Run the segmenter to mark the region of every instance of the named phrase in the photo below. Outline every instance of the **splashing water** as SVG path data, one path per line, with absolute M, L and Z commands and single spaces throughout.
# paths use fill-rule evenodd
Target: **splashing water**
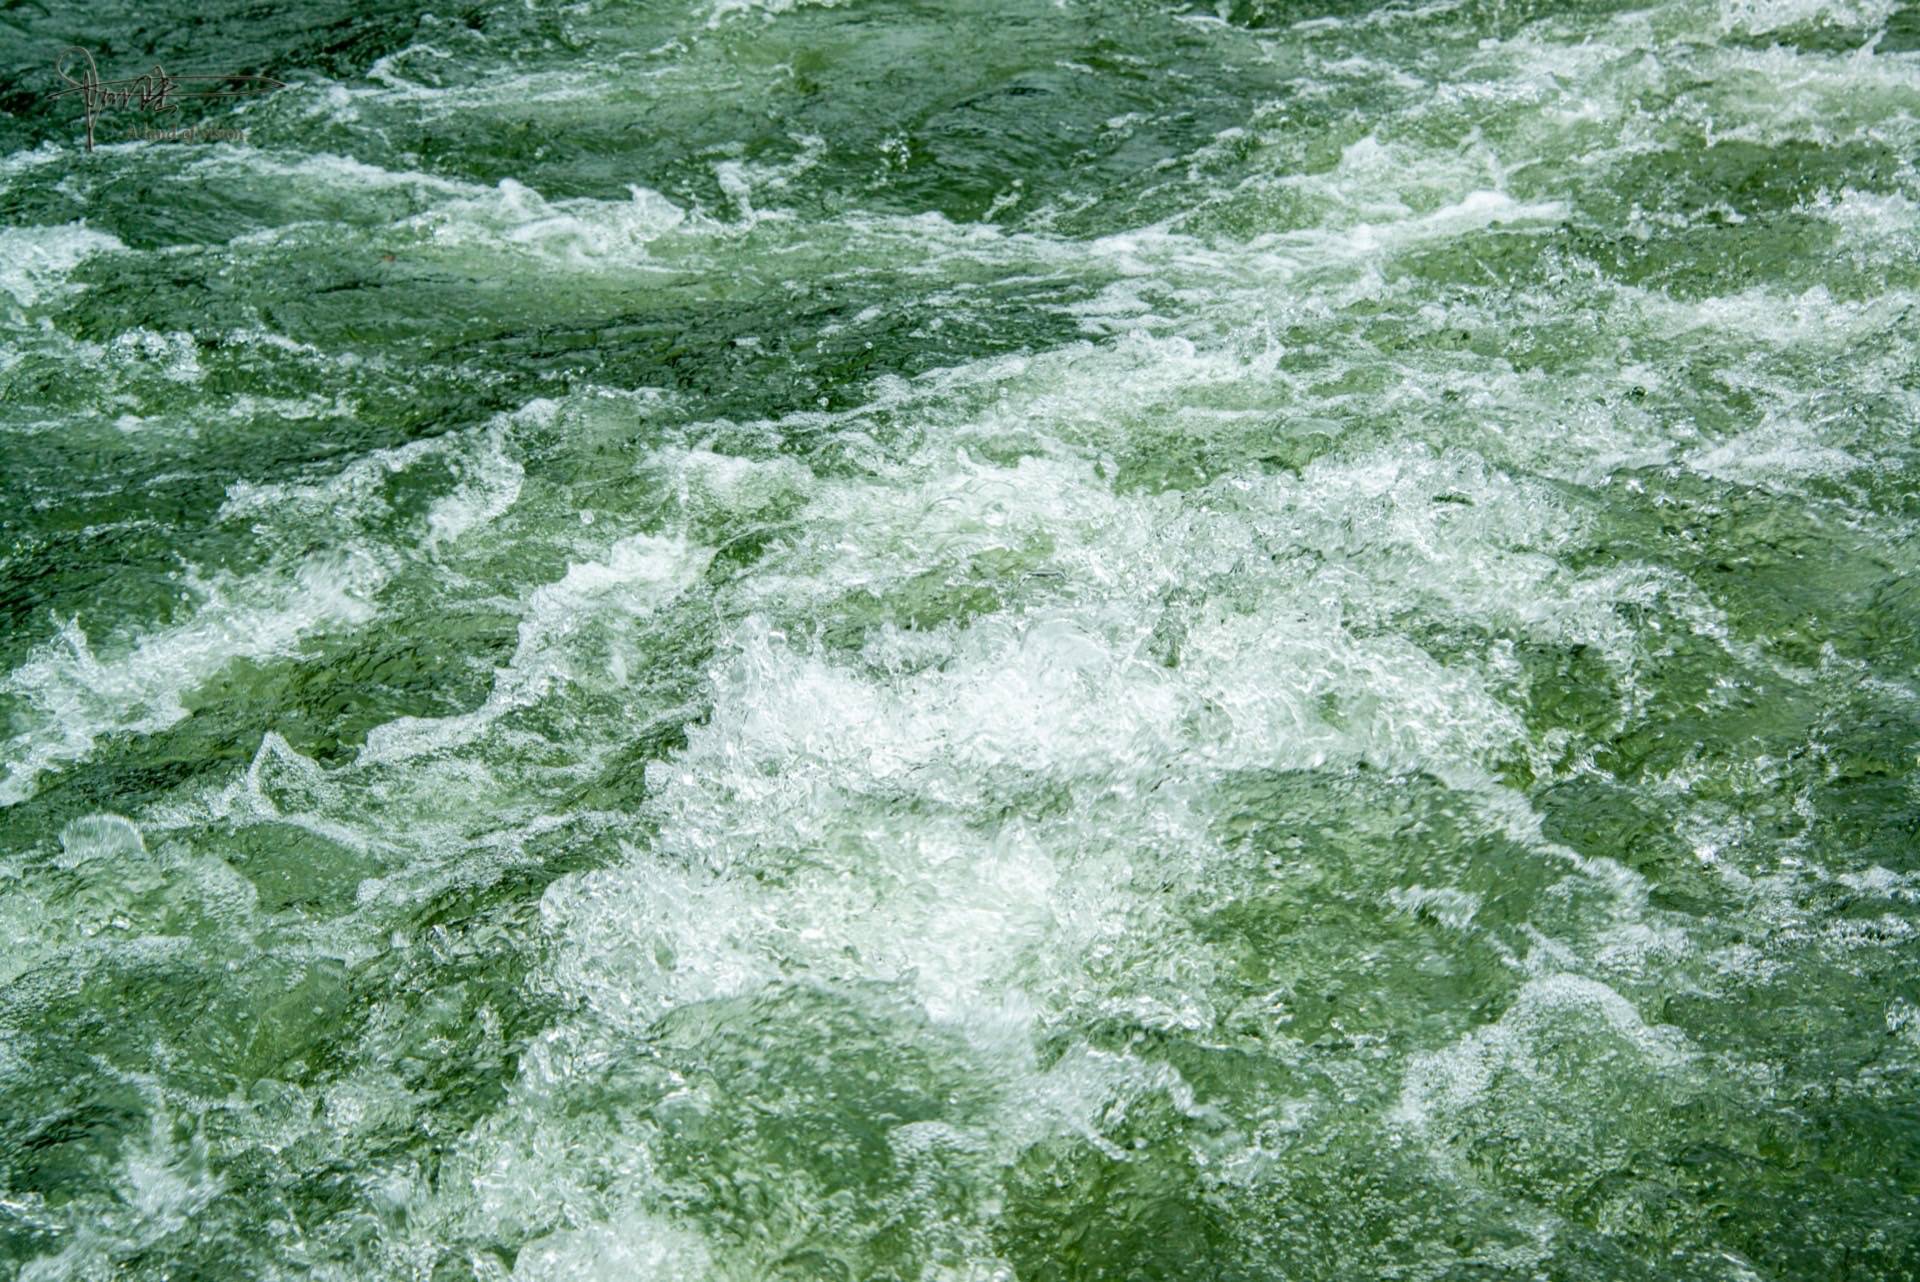
M 1888 1279 L 1920 1277 L 1920 453 L 1920 9 L 1881 0 L 1444 0 L 1436 4 L 742 0 L 426 7 L 142 9 L 144 55 L 183 69 L 264 69 L 292 86 L 217 114 L 246 144 L 98 141 L 39 89 L 57 50 L 136 20 L 115 4 L 9 11 L 13 114 L 0 120 L 0 601 L 0 1278 L 490 1279 Z

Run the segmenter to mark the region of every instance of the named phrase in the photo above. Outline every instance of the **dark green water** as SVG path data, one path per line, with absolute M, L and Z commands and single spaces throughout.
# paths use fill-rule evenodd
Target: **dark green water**
M 1879 0 L 1284 2 L 646 0 L 301 6 L 20 2 L 0 8 L 0 1070 L 0 1276 L 8 1279 L 855 1280 L 1903 1279 L 1920 1272 L 1920 9 Z M 256 73 L 290 87 L 179 113 L 245 143 L 128 142 L 152 117 L 104 111 L 94 152 L 52 66 L 67 44 L 91 48 L 103 75 Z

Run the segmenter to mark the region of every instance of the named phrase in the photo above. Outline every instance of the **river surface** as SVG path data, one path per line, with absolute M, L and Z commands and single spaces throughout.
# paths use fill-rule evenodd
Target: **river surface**
M 1914 1279 L 1920 1256 L 1920 8 L 1877 0 L 1155 2 L 1151 0 L 469 0 L 317 5 L 104 1 L 0 10 L 0 1183 L 0 1278 L 824 1282 Z M 87 126 L 53 67 L 68 44 L 91 50 L 102 76 L 263 74 L 286 86 L 155 114 L 109 105 Z M 233 130 L 218 141 L 142 140 L 154 124 Z

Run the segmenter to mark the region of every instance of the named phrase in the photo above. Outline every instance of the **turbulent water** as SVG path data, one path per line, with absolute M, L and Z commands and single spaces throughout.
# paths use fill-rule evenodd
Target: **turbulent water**
M 1920 1276 L 1920 12 L 1877 0 L 1471 0 L 1190 4 L 1157 0 L 478 0 L 294 6 L 105 0 L 0 9 L 0 1266 L 5 1279 L 835 1280 L 1894 1279 Z M 245 131 L 244 141 L 141 141 L 138 105 L 101 111 L 94 150 L 53 66 L 67 44 L 91 49 L 102 75 L 254 73 L 287 85 L 159 118 Z

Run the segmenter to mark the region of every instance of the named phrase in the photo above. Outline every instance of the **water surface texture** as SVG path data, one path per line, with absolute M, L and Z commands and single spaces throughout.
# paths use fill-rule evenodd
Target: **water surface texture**
M 1910 1279 L 1920 1267 L 1920 9 L 1879 0 L 1437 0 L 1433 3 L 1116 0 L 379 0 L 363 5 L 24 1 L 0 9 L 0 1211 L 0 1278 L 898 1282 Z M 110 79 L 147 70 L 275 76 L 287 89 L 181 112 L 245 141 L 139 142 L 139 111 L 103 112 L 94 151 L 52 64 L 80 43 Z

